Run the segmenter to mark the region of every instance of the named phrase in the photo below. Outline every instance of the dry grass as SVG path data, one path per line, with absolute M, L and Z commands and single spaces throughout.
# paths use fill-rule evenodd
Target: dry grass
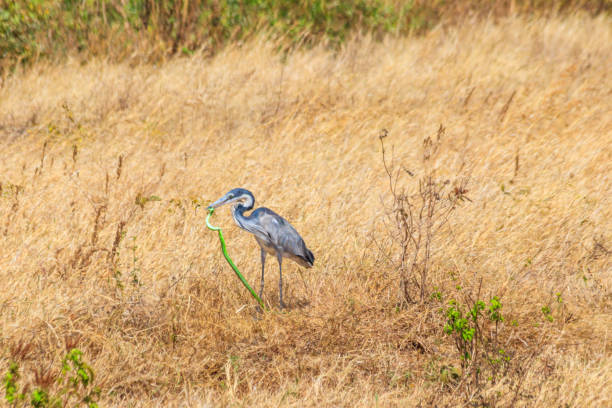
M 389 40 L 380 44 L 361 37 L 334 55 L 320 48 L 291 55 L 283 65 L 268 44 L 255 42 L 241 48 L 229 48 L 212 59 L 176 59 L 158 67 L 113 65 L 101 61 L 37 67 L 7 79 L 0 90 L 0 324 L 3 373 L 13 357 L 24 367 L 57 366 L 67 345 L 79 347 L 95 370 L 105 406 L 173 405 L 342 406 L 455 406 L 469 401 L 522 406 L 603 406 L 611 404 L 612 246 L 612 26 L 609 19 L 578 17 L 531 21 L 512 19 L 433 31 L 423 38 Z M 447 130 L 433 164 L 440 177 L 470 176 L 468 197 L 441 231 L 432 258 L 429 282 L 449 298 L 482 284 L 483 297 L 499 295 L 503 304 L 505 345 L 518 361 L 534 354 L 532 363 L 472 397 L 440 375 L 440 367 L 460 364 L 451 340 L 443 334 L 442 303 L 433 300 L 396 310 L 397 272 L 384 252 L 389 235 L 382 221 L 389 195 L 377 135 L 385 127 L 396 158 L 419 177 L 423 138 L 435 135 L 441 123 Z M 294 224 L 316 256 L 315 268 L 299 272 L 295 264 L 286 263 L 287 312 L 256 313 L 255 304 L 224 262 L 216 235 L 204 228 L 204 210 L 195 210 L 192 199 L 209 202 L 234 187 L 250 188 L 259 204 L 274 209 Z M 223 226 L 231 254 L 251 283 L 257 283 L 260 251 L 252 237 L 234 226 L 227 208 L 215 214 L 215 223 Z M 277 266 L 269 260 L 265 298 L 272 307 L 278 305 Z M 540 308 L 550 304 L 554 322 L 545 321 Z M 511 383 L 520 376 L 524 382 L 515 397 Z M 162 198 L 138 206 L 151 194 Z M 555 302 L 556 293 L 562 293 L 563 307 Z M 409 188 L 415 182 L 408 175 L 403 180 Z

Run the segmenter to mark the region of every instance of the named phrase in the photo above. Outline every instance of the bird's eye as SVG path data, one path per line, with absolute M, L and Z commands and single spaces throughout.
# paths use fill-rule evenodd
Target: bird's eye
M 234 196 L 235 195 L 231 194 L 227 197 L 230 199 L 234 198 Z

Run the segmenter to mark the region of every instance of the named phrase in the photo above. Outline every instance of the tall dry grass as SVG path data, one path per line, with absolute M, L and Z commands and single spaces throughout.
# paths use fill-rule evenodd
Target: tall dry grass
M 336 54 L 320 49 L 294 53 L 283 62 L 264 41 L 226 49 L 212 59 L 182 57 L 159 66 L 113 65 L 97 59 L 86 64 L 40 65 L 6 79 L 0 91 L 0 324 L 3 373 L 11 359 L 17 359 L 29 381 L 28 367 L 56 367 L 68 346 L 78 346 L 96 372 L 104 406 L 246 406 L 455 406 L 471 402 L 504 406 L 605 406 L 611 404 L 612 166 L 612 26 L 609 19 L 576 16 L 563 19 L 512 19 L 434 30 L 424 37 L 371 42 L 368 38 L 355 39 Z M 441 123 L 447 129 L 431 165 L 439 177 L 469 177 L 467 197 L 438 235 L 431 258 L 428 291 L 441 291 L 442 297 L 397 308 L 398 274 L 384 217 L 390 196 L 377 135 L 386 127 L 396 160 L 416 175 L 400 180 L 410 190 L 425 170 L 421 162 L 424 137 L 434 137 Z M 204 228 L 205 212 L 194 204 L 209 202 L 235 186 L 252 190 L 258 203 L 282 214 L 299 230 L 316 258 L 314 269 L 300 271 L 295 264 L 286 263 L 287 312 L 278 313 L 277 266 L 269 260 L 265 298 L 274 311 L 261 315 L 224 260 L 215 234 Z M 443 330 L 445 302 L 480 287 L 482 297 L 499 296 L 504 306 L 504 345 L 522 365 L 498 382 L 472 394 L 443 370 L 459 366 L 459 356 Z M 259 249 L 251 236 L 235 227 L 227 208 L 215 213 L 214 223 L 223 226 L 231 255 L 253 285 L 259 274 Z M 540 310 L 549 305 L 554 320 L 550 323 Z

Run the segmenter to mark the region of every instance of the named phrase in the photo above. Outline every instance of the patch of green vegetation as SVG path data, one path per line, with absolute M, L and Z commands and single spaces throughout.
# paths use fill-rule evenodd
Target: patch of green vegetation
M 60 57 L 70 53 L 80 53 L 87 57 L 101 54 L 114 59 L 120 59 L 139 51 L 149 59 L 157 59 L 174 54 L 191 55 L 197 48 L 213 53 L 226 44 L 243 39 L 257 32 L 263 32 L 278 39 L 280 48 L 284 50 L 323 42 L 333 47 L 342 43 L 351 33 L 357 31 L 374 33 L 378 38 L 387 33 L 393 34 L 420 33 L 433 26 L 446 14 L 456 20 L 458 15 L 474 11 L 509 10 L 505 2 L 495 0 L 447 2 L 442 0 L 427 1 L 357 0 L 232 0 L 223 1 L 203 0 L 15 0 L 0 0 L 0 72 L 21 63 L 27 63 L 42 57 Z M 537 10 L 587 9 L 593 13 L 608 12 L 612 8 L 607 2 L 570 0 L 562 2 L 548 1 L 530 2 L 516 1 L 515 10 L 526 12 Z
M 500 345 L 501 325 L 505 320 L 501 313 L 503 306 L 499 297 L 493 296 L 488 303 L 478 299 L 470 301 L 469 304 L 462 304 L 452 298 L 444 312 L 447 319 L 444 329 L 445 333 L 453 338 L 461 363 L 461 371 L 464 375 L 471 376 L 475 383 L 471 385 L 478 389 L 482 387 L 485 382 L 495 383 L 508 371 L 511 360 L 510 354 Z M 454 375 L 459 376 L 458 371 L 453 371 Z
M 51 372 L 43 373 L 39 371 L 35 371 L 36 387 L 30 391 L 28 386 L 21 387 L 19 383 L 20 378 L 19 365 L 15 362 L 11 362 L 8 370 L 4 376 L 3 383 L 5 390 L 5 401 L 12 407 L 23 407 L 50 408 L 70 406 L 85 406 L 89 408 L 98 408 L 97 401 L 101 392 L 99 388 L 94 386 L 94 371 L 82 358 L 82 352 L 78 349 L 73 348 L 66 355 L 62 361 L 61 371 L 56 379 Z
M 34 0 L 3 1 L 0 10 L 0 59 L 4 68 L 17 62 L 27 62 L 42 56 L 60 56 L 70 52 L 78 52 L 93 55 L 110 52 L 126 55 L 143 42 L 163 55 L 179 53 L 189 55 L 201 47 L 213 52 L 229 42 L 240 40 L 260 30 L 282 39 L 285 47 L 315 43 L 324 41 L 334 46 L 344 41 L 350 31 L 359 30 L 381 33 L 424 29 L 430 19 L 426 14 L 427 8 L 410 1 L 396 6 L 377 0 L 335 0 L 230 0 L 221 2 L 209 0 L 130 0 L 126 1 L 110 0 L 93 1 L 59 0 L 52 1 Z

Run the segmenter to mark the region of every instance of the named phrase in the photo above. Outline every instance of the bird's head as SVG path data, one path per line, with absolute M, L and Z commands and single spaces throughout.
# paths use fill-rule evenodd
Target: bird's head
M 209 210 L 219 207 L 223 205 L 233 203 L 237 204 L 241 204 L 248 209 L 252 208 L 254 204 L 254 197 L 251 192 L 245 189 L 241 188 L 235 188 L 228 192 L 218 200 L 208 206 Z

